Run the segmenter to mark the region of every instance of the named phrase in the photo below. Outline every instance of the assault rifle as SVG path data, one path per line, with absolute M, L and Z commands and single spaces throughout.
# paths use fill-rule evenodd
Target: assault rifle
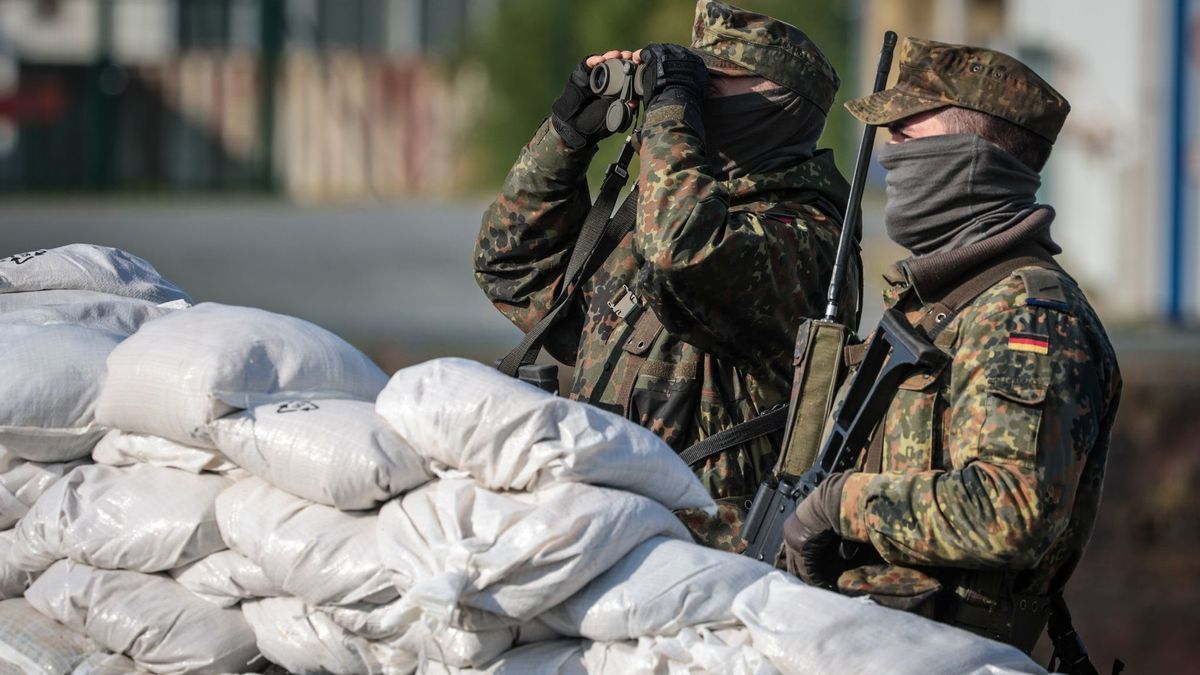
M 861 199 L 876 128 L 867 124 L 861 139 L 830 286 L 824 320 L 807 320 L 798 331 L 796 353 L 797 368 L 783 451 L 772 478 L 760 484 L 742 528 L 742 536 L 749 544 L 744 554 L 771 563 L 783 544 L 783 523 L 793 514 L 798 503 L 814 491 L 829 474 L 854 468 L 876 425 L 887 410 L 900 383 L 916 371 L 940 367 L 948 358 L 896 310 L 888 310 L 872 334 L 864 357 L 833 420 L 833 428 L 822 443 L 821 438 L 844 372 L 843 355 L 850 331 L 837 321 L 848 260 L 859 225 Z M 885 35 L 873 89 L 880 92 L 886 84 L 897 36 L 890 30 Z

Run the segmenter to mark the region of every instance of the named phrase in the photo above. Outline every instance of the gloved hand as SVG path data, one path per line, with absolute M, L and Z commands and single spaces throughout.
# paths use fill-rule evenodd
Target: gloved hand
M 708 70 L 703 61 L 694 53 L 680 45 L 652 43 L 640 50 L 640 60 L 646 67 L 642 83 L 646 110 L 659 105 L 698 103 L 706 96 L 709 76 Z
M 614 99 L 610 97 L 601 97 L 592 92 L 589 85 L 590 69 L 585 60 L 580 62 L 572 72 L 561 95 L 552 105 L 551 122 L 559 135 L 569 147 L 577 149 L 592 145 L 612 134 L 605 126 L 605 116 L 608 107 Z
M 784 544 L 781 553 L 787 571 L 798 576 L 810 585 L 833 588 L 845 565 L 839 554 L 839 547 L 842 541 L 840 529 L 840 504 L 846 474 L 836 473 L 829 476 L 819 488 L 798 505 L 793 517 L 786 519 L 784 526 Z

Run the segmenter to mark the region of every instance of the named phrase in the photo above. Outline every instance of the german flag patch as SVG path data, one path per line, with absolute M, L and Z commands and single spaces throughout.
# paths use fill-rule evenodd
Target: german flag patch
M 1011 333 L 1008 340 L 1008 349 L 1014 351 L 1031 352 L 1041 354 L 1048 354 L 1049 346 L 1049 342 L 1048 337 L 1030 333 Z

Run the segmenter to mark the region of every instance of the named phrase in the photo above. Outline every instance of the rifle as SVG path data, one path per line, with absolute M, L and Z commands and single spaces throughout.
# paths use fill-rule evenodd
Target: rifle
M 899 383 L 916 369 L 935 367 L 947 358 L 898 313 L 889 309 L 875 330 L 866 353 L 834 421 L 833 431 L 821 444 L 821 437 L 844 370 L 843 355 L 850 331 L 837 321 L 848 260 L 859 226 L 861 198 L 877 127 L 867 124 L 860 143 L 831 280 L 824 319 L 803 322 L 797 334 L 796 361 L 797 367 L 783 451 L 771 478 L 761 484 L 751 504 L 740 535 L 749 543 L 743 554 L 772 563 L 783 542 L 782 526 L 801 500 L 812 492 L 829 474 L 854 467 L 879 418 L 885 413 Z M 886 85 L 897 37 L 893 31 L 885 32 L 873 89 L 880 92 Z
M 749 542 L 744 554 L 771 563 L 783 544 L 783 526 L 786 519 L 791 517 L 800 501 L 813 492 L 830 474 L 854 468 L 874 429 L 889 407 L 900 383 L 919 370 L 931 371 L 943 365 L 949 358 L 910 324 L 899 311 L 888 309 L 875 329 L 862 362 L 833 421 L 833 427 L 818 451 L 815 464 L 799 475 L 782 474 L 760 485 L 743 526 L 743 537 Z

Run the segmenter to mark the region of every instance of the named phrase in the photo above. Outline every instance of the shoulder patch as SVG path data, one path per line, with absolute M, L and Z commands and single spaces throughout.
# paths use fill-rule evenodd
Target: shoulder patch
M 1017 271 L 1016 274 L 1021 277 L 1025 285 L 1027 298 L 1025 304 L 1029 306 L 1044 307 L 1061 311 L 1069 311 L 1070 307 L 1065 295 L 1062 285 L 1062 280 L 1058 273 L 1049 269 L 1038 267 L 1029 267 Z

